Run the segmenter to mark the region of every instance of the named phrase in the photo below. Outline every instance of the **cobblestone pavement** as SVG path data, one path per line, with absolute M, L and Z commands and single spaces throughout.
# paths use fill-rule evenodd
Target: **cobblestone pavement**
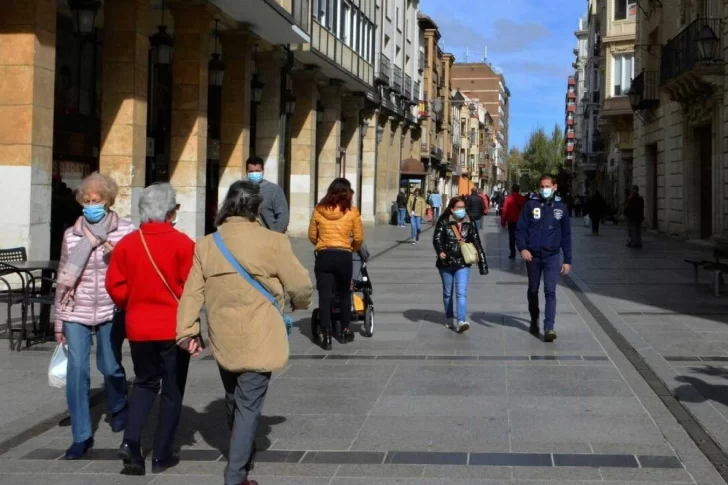
M 310 312 L 297 313 L 289 366 L 271 383 L 258 436 L 259 454 L 253 477 L 262 484 L 454 484 L 550 484 L 725 483 L 663 404 L 604 331 L 579 297 L 581 292 L 628 338 L 665 381 L 679 387 L 692 411 L 705 418 L 717 440 L 724 434 L 728 399 L 722 398 L 723 364 L 728 358 L 727 300 L 714 298 L 706 288 L 693 285 L 691 269 L 681 261 L 690 253 L 703 254 L 680 243 L 648 236 L 641 253 L 623 247 L 624 227 L 603 227 L 603 236 L 593 237 L 575 221 L 575 284 L 558 287 L 557 342 L 547 345 L 529 334 L 525 300 L 526 281 L 523 262 L 507 260 L 506 236 L 489 216 L 484 231 L 491 273 L 486 278 L 473 273 L 469 294 L 470 332 L 458 335 L 443 327 L 440 284 L 428 231 L 419 246 L 397 242 L 408 237 L 409 229 L 382 227 L 368 232 L 367 241 L 375 258 L 370 264 L 376 310 L 376 331 L 371 340 L 361 336 L 327 354 L 310 341 Z M 207 355 L 196 360 L 191 367 L 179 440 L 184 462 L 163 474 L 132 478 L 117 475 L 121 467 L 114 454 L 121 437 L 110 432 L 102 405 L 96 406 L 96 447 L 84 461 L 68 462 L 58 459 L 70 441 L 68 422 L 48 419 L 64 409 L 63 391 L 48 389 L 45 376 L 49 351 L 29 351 L 13 354 L 1 349 L 0 362 L 3 406 L 0 431 L 0 484 L 201 484 L 221 483 L 228 438 L 217 369 Z M 309 269 L 314 261 L 307 241 L 294 241 L 294 248 Z M 8 438 L 34 425 L 36 429 L 9 443 Z

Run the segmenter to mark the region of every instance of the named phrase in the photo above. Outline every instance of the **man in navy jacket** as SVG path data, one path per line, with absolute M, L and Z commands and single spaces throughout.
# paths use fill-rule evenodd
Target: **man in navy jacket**
M 524 207 L 516 227 L 516 245 L 523 259 L 527 264 L 529 281 L 527 294 L 531 319 L 530 334 L 539 335 L 539 309 L 538 292 L 542 273 L 544 281 L 544 291 L 546 303 L 544 325 L 544 342 L 552 342 L 557 338 L 554 330 L 556 307 L 556 286 L 559 275 L 567 275 L 571 268 L 572 257 L 571 228 L 567 207 L 555 193 L 558 187 L 550 174 L 540 177 L 538 194 L 533 194 Z M 563 265 L 560 260 L 560 252 L 563 252 Z

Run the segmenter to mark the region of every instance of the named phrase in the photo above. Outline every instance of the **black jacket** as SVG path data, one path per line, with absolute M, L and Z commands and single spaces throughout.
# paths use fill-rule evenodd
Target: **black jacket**
M 459 243 L 452 227 L 458 223 L 452 216 L 447 216 L 443 215 L 437 222 L 433 238 L 433 243 L 437 256 L 437 261 L 436 266 L 439 268 L 456 268 L 471 267 L 464 262 Z M 473 243 L 479 255 L 479 260 L 478 264 L 480 272 L 483 275 L 488 273 L 488 266 L 484 252 L 478 232 L 473 222 L 467 216 L 462 222 L 461 234 L 465 242 Z M 440 253 L 444 253 L 448 256 L 444 259 L 439 257 Z
M 482 218 L 485 211 L 485 205 L 483 199 L 478 195 L 472 195 L 467 197 L 466 204 L 468 216 L 472 219 L 479 220 Z
M 639 223 L 641 224 L 644 220 L 644 199 L 638 195 L 634 195 L 628 200 L 626 208 L 624 213 L 626 218 L 633 222 Z
M 396 203 L 397 201 L 397 207 L 400 209 L 406 209 L 407 205 L 407 197 L 404 193 L 400 192 L 397 196 Z

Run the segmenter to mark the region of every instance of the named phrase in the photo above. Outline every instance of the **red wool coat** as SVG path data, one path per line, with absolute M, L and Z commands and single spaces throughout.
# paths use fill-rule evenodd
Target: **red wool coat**
M 127 338 L 131 341 L 155 341 L 176 339 L 176 321 L 178 302 L 166 287 L 147 256 L 138 230 L 123 238 L 115 247 L 106 276 L 106 289 L 116 305 L 126 311 L 126 326 Z M 195 243 L 186 235 L 178 231 L 169 223 L 150 222 L 140 226 L 155 262 L 167 282 L 179 299 L 182 292 L 193 262 Z

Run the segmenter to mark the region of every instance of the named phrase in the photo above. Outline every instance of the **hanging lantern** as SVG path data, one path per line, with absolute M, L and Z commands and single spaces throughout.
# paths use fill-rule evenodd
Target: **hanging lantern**
M 713 61 L 718 59 L 720 47 L 720 40 L 716 35 L 713 29 L 709 25 L 704 25 L 696 42 L 700 61 Z
M 263 90 L 265 86 L 265 83 L 261 81 L 258 74 L 254 74 L 251 81 L 251 87 L 252 99 L 254 104 L 260 104 L 262 100 Z
M 95 27 L 95 22 L 98 10 L 100 7 L 100 2 L 95 0 L 69 0 L 68 4 L 72 14 L 74 32 L 78 35 L 86 36 L 94 33 Z
M 285 96 L 285 109 L 286 115 L 291 116 L 295 113 L 296 99 L 295 95 L 293 94 L 292 90 L 288 89 Z
M 167 25 L 158 25 L 158 32 L 150 37 L 150 41 L 152 49 L 152 63 L 159 65 L 167 65 L 171 64 L 174 42 L 173 38 L 167 32 Z
M 217 87 L 221 87 L 223 83 L 223 79 L 225 70 L 225 63 L 220 59 L 220 55 L 217 53 L 213 53 L 211 59 L 208 64 L 209 78 L 209 85 Z

